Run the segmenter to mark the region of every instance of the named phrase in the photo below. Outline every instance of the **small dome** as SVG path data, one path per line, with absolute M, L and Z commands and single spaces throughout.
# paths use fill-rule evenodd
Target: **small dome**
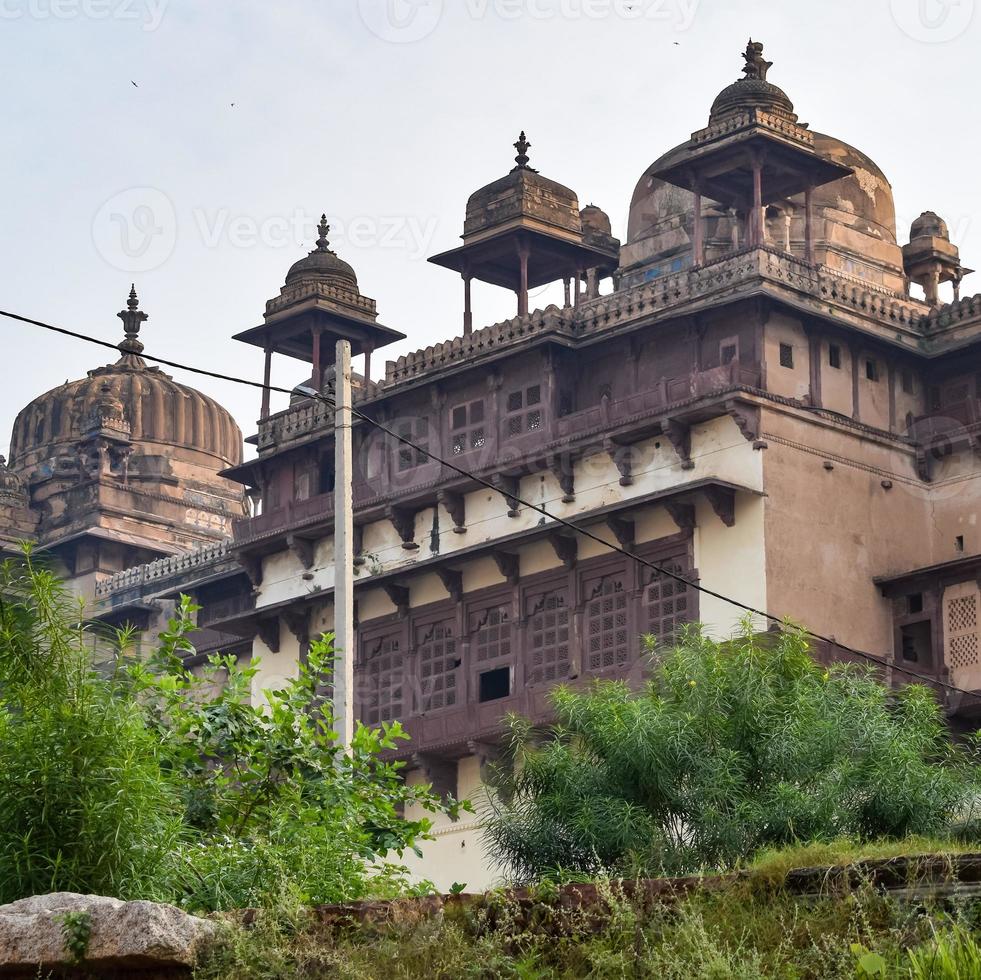
M 168 447 L 181 447 L 201 455 L 201 464 L 215 471 L 242 462 L 242 435 L 231 414 L 213 399 L 175 380 L 157 367 L 149 367 L 140 355 L 144 348 L 138 337 L 141 324 L 148 316 L 138 309 L 138 300 L 133 289 L 126 310 L 119 314 L 125 325 L 126 338 L 118 345 L 122 355 L 115 363 L 89 371 L 87 378 L 63 384 L 37 397 L 19 413 L 14 424 L 10 446 L 10 467 L 20 475 L 56 457 L 72 458 L 78 443 L 95 429 L 112 428 L 126 434 L 133 444 L 152 444 L 165 454 Z
M 910 231 L 910 240 L 912 241 L 918 238 L 927 237 L 939 238 L 949 241 L 949 231 L 946 222 L 933 211 L 925 211 L 912 223 Z
M 477 190 L 468 200 L 464 230 L 464 238 L 509 221 L 525 217 L 545 222 L 565 231 L 582 234 L 582 227 L 577 196 L 573 190 L 544 176 L 528 165 L 529 159 L 527 152 L 531 145 L 523 131 L 514 146 L 518 151 L 515 167 L 505 176 Z
M 322 215 L 318 228 L 320 235 L 317 241 L 317 247 L 304 258 L 296 262 L 288 271 L 285 282 L 287 286 L 302 281 L 333 281 L 356 290 L 358 286 L 357 278 L 353 268 L 330 249 L 327 237 L 330 227 L 327 222 L 326 215 Z
M 587 230 L 606 235 L 612 235 L 612 229 L 611 220 L 608 214 L 601 209 L 591 203 L 581 210 L 581 219 L 584 231 Z

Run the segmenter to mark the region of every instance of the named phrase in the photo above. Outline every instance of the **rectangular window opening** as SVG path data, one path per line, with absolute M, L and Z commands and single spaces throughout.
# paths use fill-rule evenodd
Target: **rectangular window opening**
M 794 362 L 793 347 L 789 344 L 780 343 L 779 348 L 779 359 L 781 367 L 790 368 L 794 368 Z
M 484 672 L 479 675 L 479 700 L 481 704 L 510 697 L 510 667 L 502 667 L 493 670 Z
M 915 389 L 914 380 L 912 372 L 908 370 L 904 370 L 902 373 L 902 389 L 905 394 L 915 394 Z
M 865 363 L 865 373 L 868 380 L 875 382 L 879 380 L 879 376 L 877 363 L 871 359 L 867 359 Z
M 912 594 L 907 597 L 907 610 L 909 614 L 915 614 L 923 612 L 923 597 L 922 593 L 915 593 L 917 594 Z
M 958 553 L 964 553 L 965 547 L 965 543 L 963 535 L 958 535 L 955 539 L 955 551 Z
M 841 348 L 837 345 L 833 344 L 829 346 L 829 366 L 836 369 L 841 369 Z
M 932 667 L 933 656 L 932 651 L 932 630 L 930 620 L 920 622 L 900 627 L 901 639 L 901 654 L 904 661 L 917 664 L 927 668 Z

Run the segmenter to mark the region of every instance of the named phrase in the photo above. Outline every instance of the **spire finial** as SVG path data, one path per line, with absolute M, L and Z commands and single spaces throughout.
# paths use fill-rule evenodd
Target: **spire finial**
M 746 63 L 743 70 L 745 79 L 756 79 L 765 81 L 769 69 L 773 63 L 765 60 L 762 53 L 764 47 L 761 42 L 755 42 L 750 38 L 743 56 Z
M 527 139 L 525 131 L 522 130 L 518 140 L 513 144 L 518 153 L 515 159 L 517 166 L 512 170 L 528 170 L 532 172 L 538 172 L 528 166 L 529 160 L 528 151 L 532 145 Z
M 318 251 L 329 251 L 329 244 L 328 235 L 330 231 L 330 227 L 325 212 L 321 217 L 318 227 L 319 236 L 316 243 Z
M 134 283 L 131 288 L 127 301 L 127 309 L 116 315 L 123 321 L 125 338 L 119 345 L 118 349 L 125 355 L 130 354 L 138 356 L 143 352 L 144 346 L 138 339 L 142 323 L 148 319 L 148 315 L 144 312 L 139 310 L 139 302 Z

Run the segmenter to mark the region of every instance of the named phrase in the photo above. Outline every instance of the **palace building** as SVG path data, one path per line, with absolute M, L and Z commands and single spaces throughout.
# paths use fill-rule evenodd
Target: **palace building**
M 356 409 L 494 489 L 355 420 L 356 714 L 366 725 L 399 719 L 412 737 L 402 752 L 409 778 L 461 797 L 473 796 L 496 756 L 509 711 L 546 722 L 553 685 L 645 676 L 644 634 L 667 642 L 679 624 L 699 620 L 716 636 L 732 632 L 743 610 L 694 586 L 801 623 L 835 641 L 963 689 L 981 691 L 979 635 L 981 368 L 981 297 L 959 298 L 965 269 L 941 217 L 924 211 L 900 244 L 890 182 L 862 151 L 801 124 L 789 97 L 770 80 L 760 44 L 749 43 L 742 77 L 723 89 L 688 141 L 662 155 L 642 173 L 630 205 L 626 242 L 615 240 L 607 214 L 534 168 L 524 132 L 511 171 L 470 196 L 460 246 L 431 260 L 462 278 L 462 319 L 450 340 L 385 362 L 383 378 L 372 380 L 371 360 L 402 334 L 381 324 L 353 269 L 332 251 L 325 221 L 314 251 L 293 265 L 260 323 L 235 336 L 273 356 L 298 359 L 297 382 L 330 393 L 335 340 L 346 337 L 365 364 L 353 390 Z M 182 592 L 199 602 L 198 656 L 220 649 L 262 658 L 256 693 L 294 672 L 311 639 L 333 627 L 334 434 L 332 410 L 322 401 L 295 394 L 287 410 L 273 414 L 263 398 L 252 457 L 243 461 L 240 431 L 220 406 L 144 364 L 137 335 L 143 318 L 132 296 L 119 361 L 38 398 L 17 417 L 9 461 L 0 472 L 0 533 L 8 544 L 30 536 L 52 552 L 100 619 L 155 629 Z M 417 869 L 442 887 L 461 880 L 476 889 L 493 881 L 475 820 L 440 824 Z M 473 279 L 515 292 L 516 317 L 483 327 L 470 299 Z M 980 702 L 940 690 L 954 729 L 977 728 Z M 548 519 L 527 501 L 677 575 L 679 582 Z M 565 304 L 531 311 L 528 291 L 564 281 Z M 816 649 L 822 658 L 845 655 L 830 642 Z

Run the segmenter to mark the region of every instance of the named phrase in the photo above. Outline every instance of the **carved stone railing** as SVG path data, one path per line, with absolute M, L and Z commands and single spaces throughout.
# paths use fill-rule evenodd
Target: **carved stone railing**
M 549 306 L 543 311 L 537 311 L 477 330 L 469 335 L 452 339 L 403 356 L 386 363 L 385 383 L 390 384 L 405 381 L 439 368 L 509 347 L 540 334 L 564 330 L 571 334 L 573 310 Z
M 259 422 L 258 437 L 258 447 L 260 451 L 274 445 L 290 441 L 333 424 L 334 410 L 325 402 L 309 399 L 300 403 Z
M 97 600 L 109 600 L 115 595 L 149 584 L 157 583 L 172 577 L 184 576 L 188 573 L 217 565 L 229 558 L 229 542 L 224 541 L 182 554 L 169 557 L 121 571 L 96 585 L 95 596 Z
M 355 289 L 341 287 L 324 282 L 304 282 L 283 287 L 280 296 L 266 302 L 266 314 L 270 315 L 308 298 L 322 299 L 342 305 L 354 308 L 373 318 L 377 315 L 376 304 L 374 300 L 359 293 Z
M 333 518 L 334 497 L 332 493 L 317 495 L 302 501 L 290 501 L 284 506 L 270 511 L 254 518 L 236 521 L 234 525 L 234 541 L 236 545 L 246 544 L 288 529 L 300 528 L 304 525 Z

